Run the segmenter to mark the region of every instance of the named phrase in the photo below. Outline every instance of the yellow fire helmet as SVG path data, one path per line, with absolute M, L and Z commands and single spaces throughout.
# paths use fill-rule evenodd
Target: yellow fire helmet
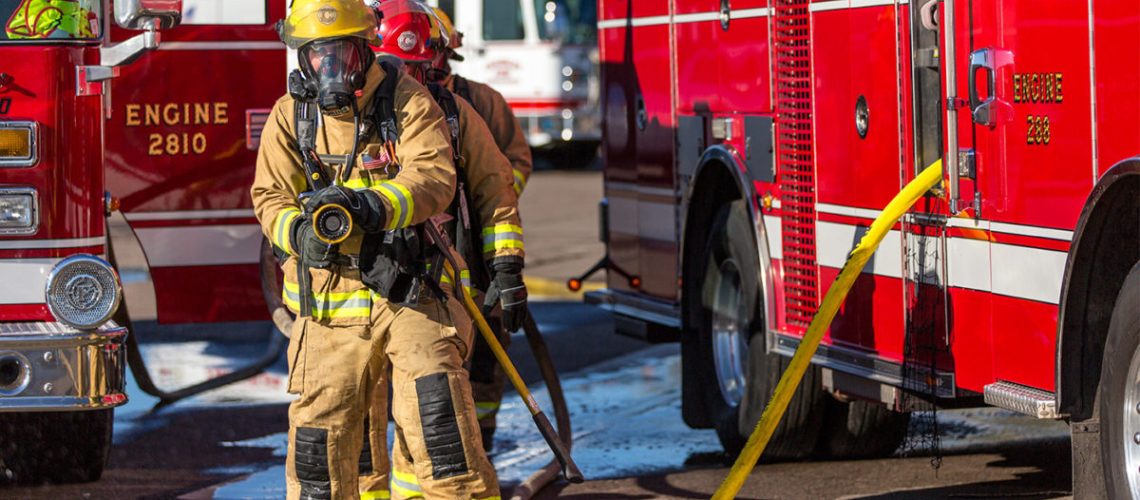
M 360 0 L 292 0 L 291 12 L 280 28 L 281 39 L 289 48 L 297 49 L 315 40 L 349 37 L 360 38 L 374 45 L 380 44 L 377 34 L 377 22 L 373 11 Z
M 456 31 L 452 21 L 445 11 L 438 7 L 434 7 L 433 11 L 439 23 L 438 29 L 442 32 L 443 36 L 446 36 L 448 41 L 448 48 L 454 50 L 462 47 L 462 40 L 463 34 Z

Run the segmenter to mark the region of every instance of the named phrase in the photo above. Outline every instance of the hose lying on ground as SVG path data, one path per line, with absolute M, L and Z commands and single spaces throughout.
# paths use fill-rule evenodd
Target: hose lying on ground
M 942 163 L 940 159 L 927 168 L 897 194 L 870 227 L 860 242 L 851 253 L 846 263 L 827 293 L 786 370 L 780 379 L 771 400 L 765 408 L 758 423 L 725 480 L 713 496 L 713 500 L 727 500 L 735 497 L 754 467 L 783 416 L 821 340 L 858 276 L 891 228 L 920 198 L 942 180 Z
M 269 340 L 269 344 L 264 354 L 252 362 L 231 372 L 176 391 L 165 391 L 157 387 L 150 375 L 144 358 L 125 302 L 121 306 L 114 319 L 116 323 L 127 327 L 130 333 L 127 337 L 127 357 L 128 365 L 134 374 L 137 385 L 145 393 L 159 399 L 155 409 L 164 407 L 183 399 L 257 376 L 279 359 L 287 344 L 287 336 L 292 324 L 292 320 L 282 303 L 280 289 L 272 285 L 277 279 L 275 267 L 266 263 L 267 250 L 269 262 L 276 263 L 267 242 L 263 241 L 262 252 L 261 278 L 263 294 L 273 317 L 275 328 L 283 334 L 274 333 Z M 114 254 L 112 246 L 109 255 L 114 263 Z
M 568 451 L 572 450 L 572 431 L 569 412 L 559 378 L 547 345 L 533 317 L 528 316 L 524 328 L 527 340 L 538 364 L 552 402 L 558 434 Z M 511 500 L 528 500 L 545 487 L 559 478 L 561 467 L 557 459 L 552 459 L 549 463 L 531 475 L 512 492 Z

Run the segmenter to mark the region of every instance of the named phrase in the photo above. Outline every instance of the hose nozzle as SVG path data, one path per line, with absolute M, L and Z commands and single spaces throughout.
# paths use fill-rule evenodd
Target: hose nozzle
M 348 238 L 353 228 L 351 215 L 345 207 L 335 204 L 329 204 L 319 207 L 313 214 L 312 221 L 314 233 L 322 242 L 331 245 L 339 244 Z

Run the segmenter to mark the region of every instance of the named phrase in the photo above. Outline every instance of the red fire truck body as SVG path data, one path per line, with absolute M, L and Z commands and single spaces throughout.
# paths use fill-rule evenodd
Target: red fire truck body
M 73 481 L 98 479 L 110 447 L 111 409 L 125 403 L 126 327 L 108 319 L 120 309 L 121 292 L 107 230 L 108 216 L 121 209 L 146 257 L 160 323 L 203 323 L 269 319 L 258 273 L 262 240 L 249 197 L 260 130 L 273 102 L 285 92 L 286 52 L 272 26 L 286 14 L 284 1 L 229 5 L 171 0 L 20 0 L 0 4 L 0 147 L 0 304 L 0 439 L 12 445 L 1 459 L 15 480 Z M 26 450 L 58 445 L 73 454 L 75 469 L 63 467 Z
M 1126 276 L 1139 259 L 1140 151 L 1140 5 L 1133 2 L 1093 2 L 829 0 L 639 1 L 599 0 L 599 29 L 604 125 L 605 193 L 603 221 L 609 267 L 608 289 L 587 298 L 615 311 L 619 332 L 682 341 L 685 420 L 694 427 L 716 427 L 730 449 L 754 424 L 780 372 L 855 244 L 893 196 L 923 168 L 942 159 L 945 181 L 896 224 L 853 288 L 828 332 L 800 394 L 822 388 L 843 400 L 873 400 L 903 411 L 913 395 L 948 406 L 984 402 L 1044 417 L 1084 421 L 1093 415 L 1109 321 Z M 816 424 L 799 443 L 775 452 L 787 456 L 808 454 L 822 431 Z M 830 403 L 806 403 L 788 426 L 811 427 L 809 414 Z
M 121 208 L 147 259 L 149 274 L 154 286 L 159 323 L 200 323 L 263 320 L 269 318 L 260 286 L 258 265 L 263 234 L 255 218 L 249 194 L 260 131 L 274 102 L 286 92 L 286 51 L 273 27 L 285 14 L 286 2 L 266 1 L 260 14 L 246 24 L 184 24 L 166 33 L 158 51 L 124 69 L 111 86 L 107 124 L 107 182 L 110 193 L 121 201 Z M 130 35 L 126 30 L 111 31 L 115 42 Z

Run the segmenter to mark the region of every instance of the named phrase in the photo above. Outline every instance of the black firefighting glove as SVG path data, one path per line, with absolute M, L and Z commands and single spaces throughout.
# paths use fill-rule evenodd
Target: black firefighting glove
M 315 213 L 320 207 L 331 204 L 339 205 L 347 209 L 351 216 L 354 223 L 367 233 L 375 233 L 383 230 L 386 220 L 386 211 L 378 194 L 369 189 L 359 190 L 354 190 L 339 186 L 329 186 L 314 194 L 307 202 L 310 210 Z
M 330 266 L 338 253 L 338 245 L 330 245 L 320 240 L 316 235 L 310 217 L 306 215 L 295 219 L 293 225 L 291 233 L 291 244 L 294 249 L 299 252 L 299 257 L 303 266 L 310 268 L 318 268 L 323 269 Z
M 527 299 L 528 295 L 522 276 L 522 263 L 511 261 L 507 262 L 496 262 L 491 265 L 494 275 L 488 296 L 492 300 L 497 293 L 503 312 L 503 324 L 507 331 L 512 332 L 521 329 L 528 315 Z

